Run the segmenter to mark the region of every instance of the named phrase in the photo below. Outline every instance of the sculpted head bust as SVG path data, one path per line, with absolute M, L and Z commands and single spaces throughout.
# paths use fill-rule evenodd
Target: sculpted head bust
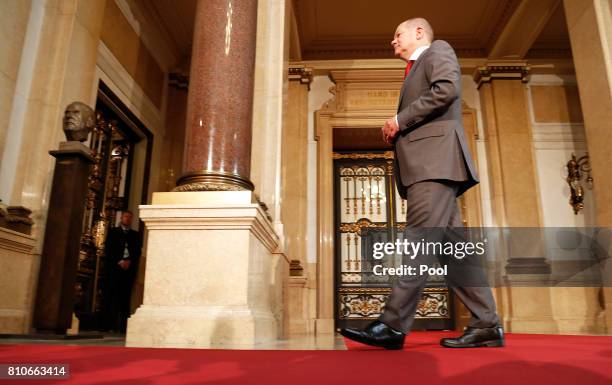
M 90 132 L 94 128 L 95 120 L 94 111 L 86 104 L 77 101 L 72 103 L 66 108 L 63 120 L 63 129 L 68 141 L 78 141 L 82 142 L 86 141 Z

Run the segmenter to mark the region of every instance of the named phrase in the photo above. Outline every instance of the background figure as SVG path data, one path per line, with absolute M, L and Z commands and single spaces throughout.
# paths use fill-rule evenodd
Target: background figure
M 139 232 L 131 229 L 133 214 L 129 211 L 124 211 L 121 216 L 120 225 L 109 229 L 105 245 L 106 264 L 108 273 L 105 288 L 106 286 L 104 313 L 104 329 L 126 333 L 127 319 L 130 314 L 130 301 L 133 284 L 138 271 L 138 262 L 141 255 L 141 244 Z

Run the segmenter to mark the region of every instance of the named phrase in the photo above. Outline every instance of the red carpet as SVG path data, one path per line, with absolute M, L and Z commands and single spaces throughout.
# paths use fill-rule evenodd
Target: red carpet
M 169 384 L 366 384 L 473 384 L 530 384 L 581 385 L 612 384 L 612 337 L 508 334 L 506 348 L 456 349 L 444 349 L 437 344 L 439 338 L 452 334 L 444 332 L 416 332 L 407 337 L 404 351 L 386 351 L 347 341 L 348 351 L 304 351 L 163 349 L 52 345 L 0 345 L 0 363 L 70 363 L 71 378 L 67 380 L 22 380 L 14 381 L 0 380 L 0 383 L 31 384 L 132 384 L 136 385 Z

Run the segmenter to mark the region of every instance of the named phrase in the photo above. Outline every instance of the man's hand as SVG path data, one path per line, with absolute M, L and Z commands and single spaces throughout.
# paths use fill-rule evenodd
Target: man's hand
M 384 125 L 381 129 L 383 137 L 383 139 L 386 143 L 390 144 L 394 141 L 393 140 L 397 135 L 399 131 L 399 128 L 394 117 L 387 119 Z
M 129 268 L 131 261 L 126 259 L 123 259 L 119 261 L 118 264 L 123 270 L 127 270 Z

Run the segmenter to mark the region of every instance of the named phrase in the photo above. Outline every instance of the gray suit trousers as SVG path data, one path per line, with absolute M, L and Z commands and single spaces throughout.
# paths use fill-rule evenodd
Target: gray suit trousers
M 445 180 L 427 180 L 410 185 L 406 190 L 407 202 L 407 215 L 404 236 L 408 241 L 419 242 L 423 234 L 420 230 L 425 228 L 442 230 L 429 233 L 427 240 L 444 242 L 448 241 L 459 242 L 464 239 L 461 231 L 452 231 L 463 226 L 456 199 L 456 193 L 459 188 L 459 183 Z M 449 286 L 471 312 L 469 326 L 479 328 L 496 326 L 499 321 L 491 289 L 487 286 L 484 271 L 480 265 L 463 266 L 449 264 L 448 273 L 446 277 Z M 403 276 L 395 282 L 382 314 L 379 320 L 391 327 L 406 334 L 410 331 L 421 294 L 428 277 L 427 273 L 422 275 Z M 429 265 L 439 256 L 429 255 L 420 255 L 407 263 L 417 265 L 425 263 Z M 485 282 L 471 287 L 463 287 L 461 282 Z M 453 256 L 447 257 L 447 261 L 452 260 Z M 441 258 L 439 263 L 444 264 Z M 471 278 L 467 279 L 468 274 Z

